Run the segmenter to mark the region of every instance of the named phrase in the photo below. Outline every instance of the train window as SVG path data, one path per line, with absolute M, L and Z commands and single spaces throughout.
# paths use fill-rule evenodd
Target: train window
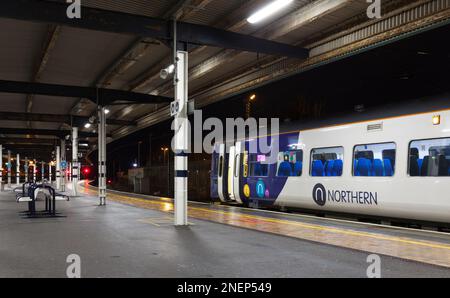
M 317 176 L 329 176 L 329 177 L 333 176 L 338 177 L 342 176 L 343 170 L 344 147 L 333 147 L 331 148 L 325 148 L 313 149 L 311 152 L 311 167 L 310 175 L 314 177 Z
M 302 175 L 303 165 L 303 150 L 292 150 L 290 151 L 280 152 L 278 156 L 277 171 L 277 177 L 298 177 Z
M 249 154 L 249 158 L 248 162 L 249 162 L 250 173 L 249 177 L 266 177 L 268 176 L 268 172 L 269 166 L 266 162 L 267 156 L 263 154 Z
M 222 177 L 223 175 L 223 162 L 224 160 L 223 156 L 220 156 L 219 161 L 219 177 Z
M 437 177 L 450 176 L 450 138 L 442 138 L 440 139 L 417 140 L 411 142 L 409 148 L 409 175 L 412 176 Z
M 353 171 L 353 176 L 374 177 L 394 177 L 396 160 L 396 143 L 389 143 L 369 144 L 363 145 L 354 146 Z

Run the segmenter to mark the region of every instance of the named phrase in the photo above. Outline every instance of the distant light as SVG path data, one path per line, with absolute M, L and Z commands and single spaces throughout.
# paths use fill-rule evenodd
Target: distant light
M 257 96 L 255 95 L 257 94 L 253 94 L 250 96 L 250 100 L 253 101 L 255 100 Z
M 109 109 L 105 109 L 104 112 L 105 114 L 109 114 L 110 112 L 110 110 Z
M 86 128 L 90 128 L 91 127 L 91 123 L 87 123 L 83 126 Z
M 293 2 L 293 0 L 276 0 L 261 9 L 256 12 L 247 19 L 248 22 L 252 24 L 257 23 L 278 12 Z
M 440 125 L 441 121 L 440 115 L 437 115 L 433 116 L 433 125 Z
M 136 164 L 135 162 L 133 165 L 134 168 L 137 168 L 138 166 L 137 162 Z

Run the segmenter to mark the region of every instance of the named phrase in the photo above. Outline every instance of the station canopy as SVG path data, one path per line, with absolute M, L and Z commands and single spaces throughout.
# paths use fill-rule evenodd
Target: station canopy
M 97 102 L 106 106 L 109 111 L 107 131 L 109 141 L 117 139 L 170 118 L 168 105 L 173 99 L 173 81 L 160 79 L 160 70 L 170 65 L 173 59 L 172 47 L 173 19 L 177 16 L 178 48 L 189 52 L 189 98 L 200 108 L 278 79 L 293 75 L 307 68 L 403 34 L 437 23 L 448 18 L 448 1 L 384 1 L 382 19 L 369 19 L 366 11 L 369 5 L 366 0 L 295 0 L 273 15 L 257 23 L 249 23 L 248 17 L 274 0 L 135 0 L 121 1 L 81 0 L 81 19 L 69 19 L 66 14 L 67 1 L 1 0 L 0 8 L 0 144 L 27 155 L 53 151 L 56 141 L 69 135 L 72 126 L 80 127 L 81 143 L 96 144 L 96 126 L 85 127 L 91 117 L 97 114 Z M 439 6 L 424 7 L 427 2 L 440 2 Z M 398 18 L 402 14 L 406 16 L 405 20 Z

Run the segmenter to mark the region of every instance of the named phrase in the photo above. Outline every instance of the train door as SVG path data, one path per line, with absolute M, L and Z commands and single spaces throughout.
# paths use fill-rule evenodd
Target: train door
M 227 192 L 230 199 L 230 200 L 234 201 L 235 200 L 234 195 L 234 179 L 235 165 L 236 167 L 235 160 L 235 156 L 236 148 L 235 146 L 231 146 L 229 150 L 229 158 L 228 167 Z
M 225 164 L 225 144 L 219 144 L 219 154 L 218 173 L 218 192 L 219 198 L 222 202 L 226 201 L 224 193 L 224 182 L 225 170 L 224 172 Z
M 244 148 L 243 150 L 244 143 L 242 142 L 237 142 L 236 144 L 234 158 L 233 184 L 234 199 L 239 203 L 242 204 L 241 193 L 240 194 L 242 187 L 241 188 L 242 169 L 242 159 L 244 152 Z

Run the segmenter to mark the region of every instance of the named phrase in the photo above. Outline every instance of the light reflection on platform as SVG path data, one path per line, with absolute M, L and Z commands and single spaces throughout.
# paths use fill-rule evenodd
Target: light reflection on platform
M 368 252 L 406 259 L 450 268 L 450 235 L 444 237 L 444 242 L 426 240 L 415 237 L 395 236 L 380 232 L 381 228 L 376 230 L 368 226 L 364 226 L 364 230 L 338 226 L 333 226 L 328 222 L 324 225 L 314 224 L 299 220 L 292 220 L 287 216 L 283 218 L 275 218 L 258 213 L 258 215 L 250 214 L 248 209 L 244 213 L 238 208 L 229 208 L 225 209 L 212 205 L 202 205 L 198 206 L 190 204 L 189 209 L 189 217 L 239 227 L 316 242 Z M 108 199 L 117 202 L 137 207 L 173 213 L 173 204 L 170 199 L 165 198 L 159 199 L 143 199 L 134 194 L 130 195 L 108 192 Z M 82 190 L 88 195 L 97 196 L 96 190 L 91 187 Z M 417 231 L 418 235 L 423 232 Z

